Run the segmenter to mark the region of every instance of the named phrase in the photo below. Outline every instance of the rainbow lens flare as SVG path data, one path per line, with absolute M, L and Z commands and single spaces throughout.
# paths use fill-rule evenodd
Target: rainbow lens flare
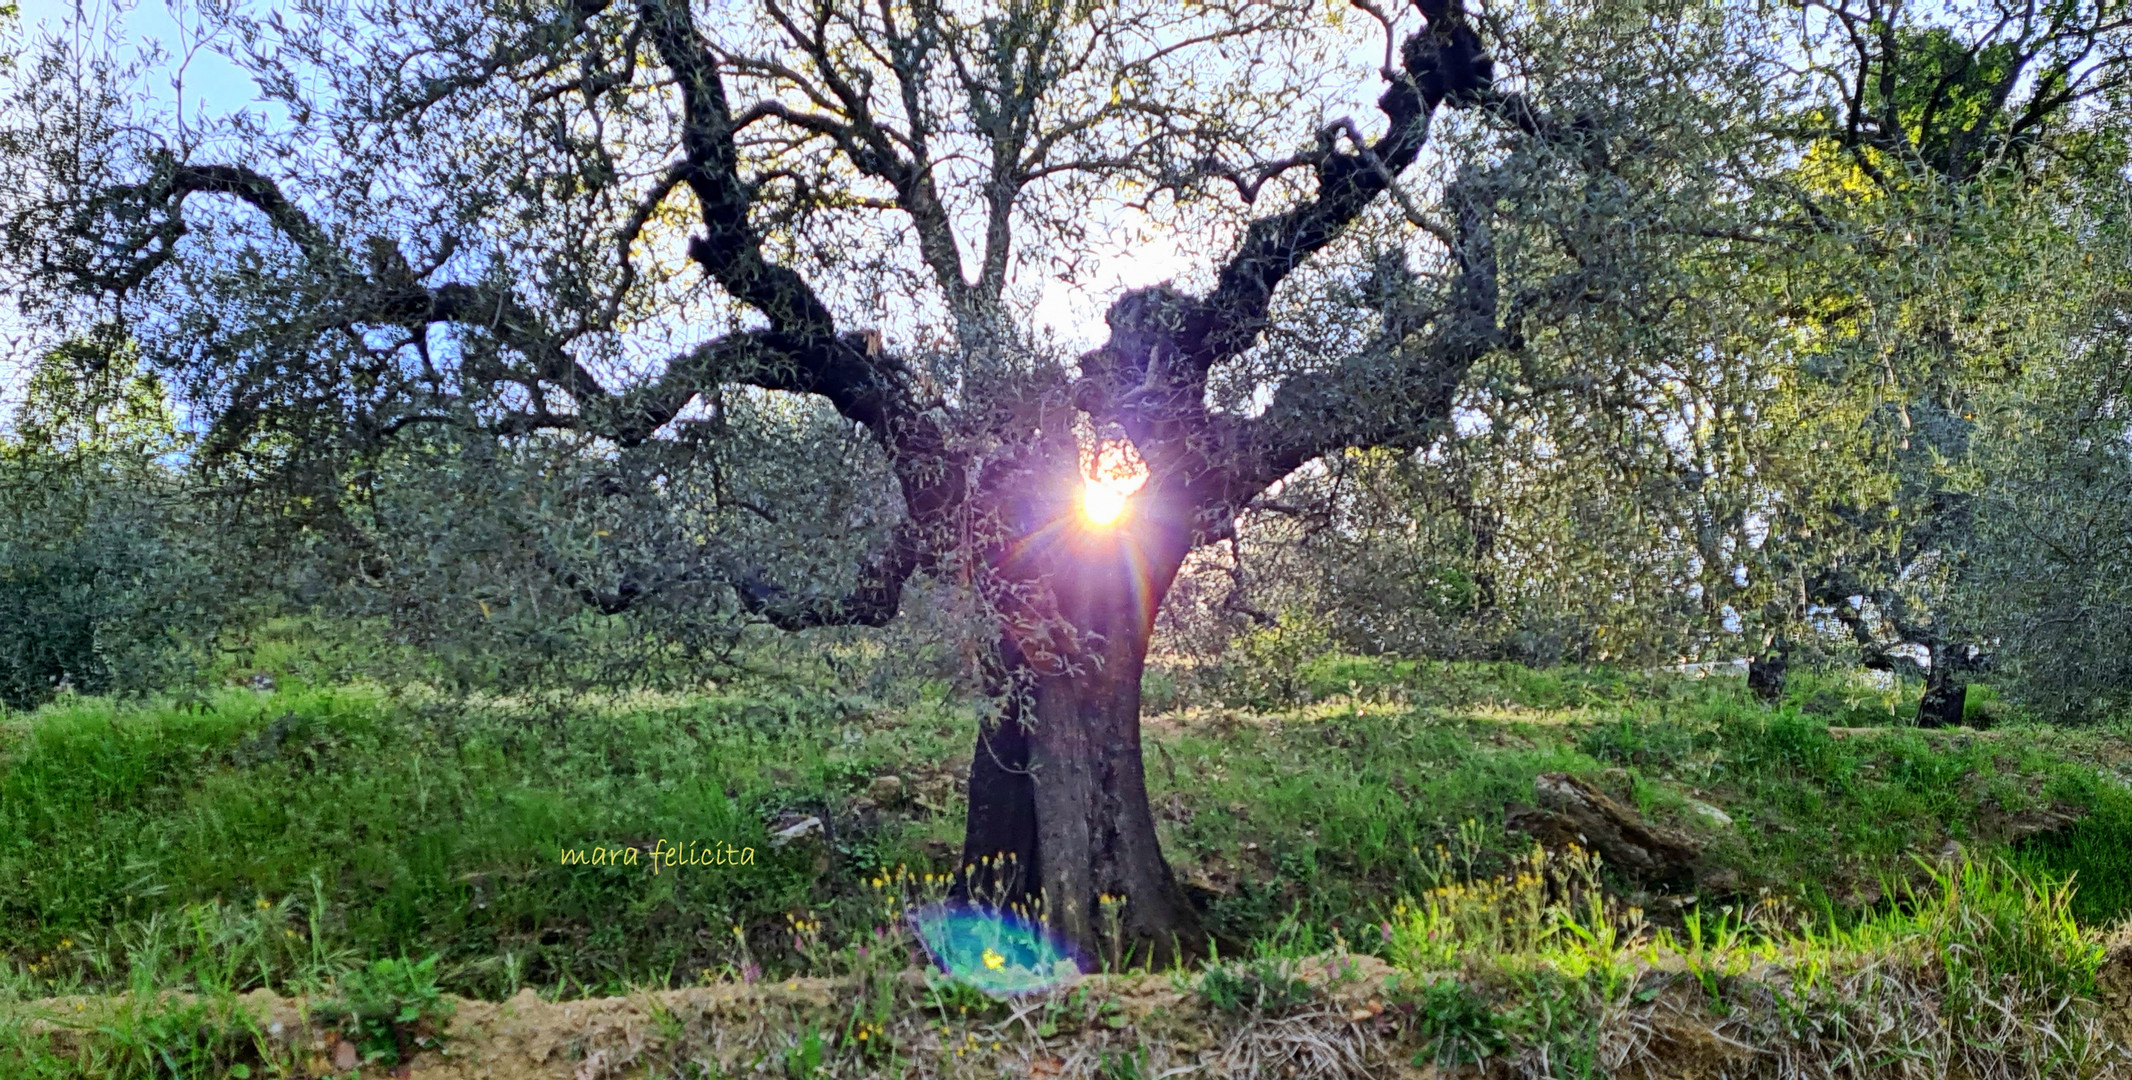
M 1073 983 L 1082 973 L 1070 949 L 1044 927 L 1014 913 L 979 905 L 949 902 L 918 909 L 909 914 L 910 925 L 935 965 L 950 978 L 997 998 L 1044 991 Z

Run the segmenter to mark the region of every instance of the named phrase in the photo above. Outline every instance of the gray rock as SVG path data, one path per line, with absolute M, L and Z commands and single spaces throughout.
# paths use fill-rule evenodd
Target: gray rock
M 819 816 L 809 816 L 792 825 L 772 833 L 770 843 L 772 847 L 781 848 L 794 841 L 812 834 L 821 834 L 824 830 L 824 824 Z
M 1718 807 L 1689 797 L 1685 802 L 1688 809 L 1711 823 L 1720 827 L 1733 827 L 1734 819 Z

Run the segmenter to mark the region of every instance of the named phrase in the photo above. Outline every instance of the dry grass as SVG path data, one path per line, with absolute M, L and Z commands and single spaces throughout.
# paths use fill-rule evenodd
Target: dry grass
M 1672 1080 L 2081 1080 L 2132 1075 L 2132 932 L 2103 947 L 2092 996 L 2061 993 L 2013 971 L 1959 985 L 1920 943 L 1840 956 L 1829 941 L 1785 948 L 1740 937 L 1697 947 L 1645 939 L 1619 951 L 1626 968 L 1566 979 L 1552 965 L 1472 965 L 1458 978 L 1484 1001 L 1505 1042 L 1478 1062 L 1427 1065 L 1433 1042 L 1416 993 L 1431 980 L 1367 957 L 1339 956 L 1287 962 L 1282 969 L 1309 984 L 1308 1000 L 1278 1008 L 1225 1011 L 1210 1004 L 1192 976 L 1092 976 L 1073 987 L 1004 1002 L 958 1006 L 920 971 L 759 984 L 726 984 L 552 1003 L 528 991 L 506 1002 L 456 1001 L 444 1047 L 415 1056 L 406 1075 L 429 1080 L 605 1080 L 627 1076 L 991 1079 L 1003 1076 L 1111 1080 L 1173 1076 L 1321 1080 L 1395 1076 L 1496 1078 L 1645 1077 Z M 312 1022 L 308 1003 L 260 992 L 225 1001 L 217 1022 L 256 1038 L 253 1076 L 334 1076 L 338 1036 Z M 93 1052 L 128 1001 L 99 998 L 48 1000 L 17 1013 L 39 1017 L 15 1036 L 73 1061 L 116 1060 Z

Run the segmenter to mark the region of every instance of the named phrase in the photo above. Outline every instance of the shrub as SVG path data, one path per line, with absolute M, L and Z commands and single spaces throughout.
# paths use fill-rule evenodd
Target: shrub
M 382 959 L 346 974 L 338 981 L 336 996 L 320 1006 L 315 1014 L 324 1024 L 337 1027 L 345 1039 L 356 1044 L 364 1060 L 397 1065 L 417 1047 L 433 1046 L 440 1038 L 442 1021 L 450 1015 L 450 1004 L 444 1000 L 436 979 L 437 955 L 423 960 Z

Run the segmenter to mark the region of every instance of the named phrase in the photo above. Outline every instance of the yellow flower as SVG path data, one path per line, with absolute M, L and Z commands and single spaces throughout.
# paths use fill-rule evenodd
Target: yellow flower
M 1004 969 L 1005 956 L 988 947 L 982 954 L 982 960 L 986 968 L 995 971 Z

